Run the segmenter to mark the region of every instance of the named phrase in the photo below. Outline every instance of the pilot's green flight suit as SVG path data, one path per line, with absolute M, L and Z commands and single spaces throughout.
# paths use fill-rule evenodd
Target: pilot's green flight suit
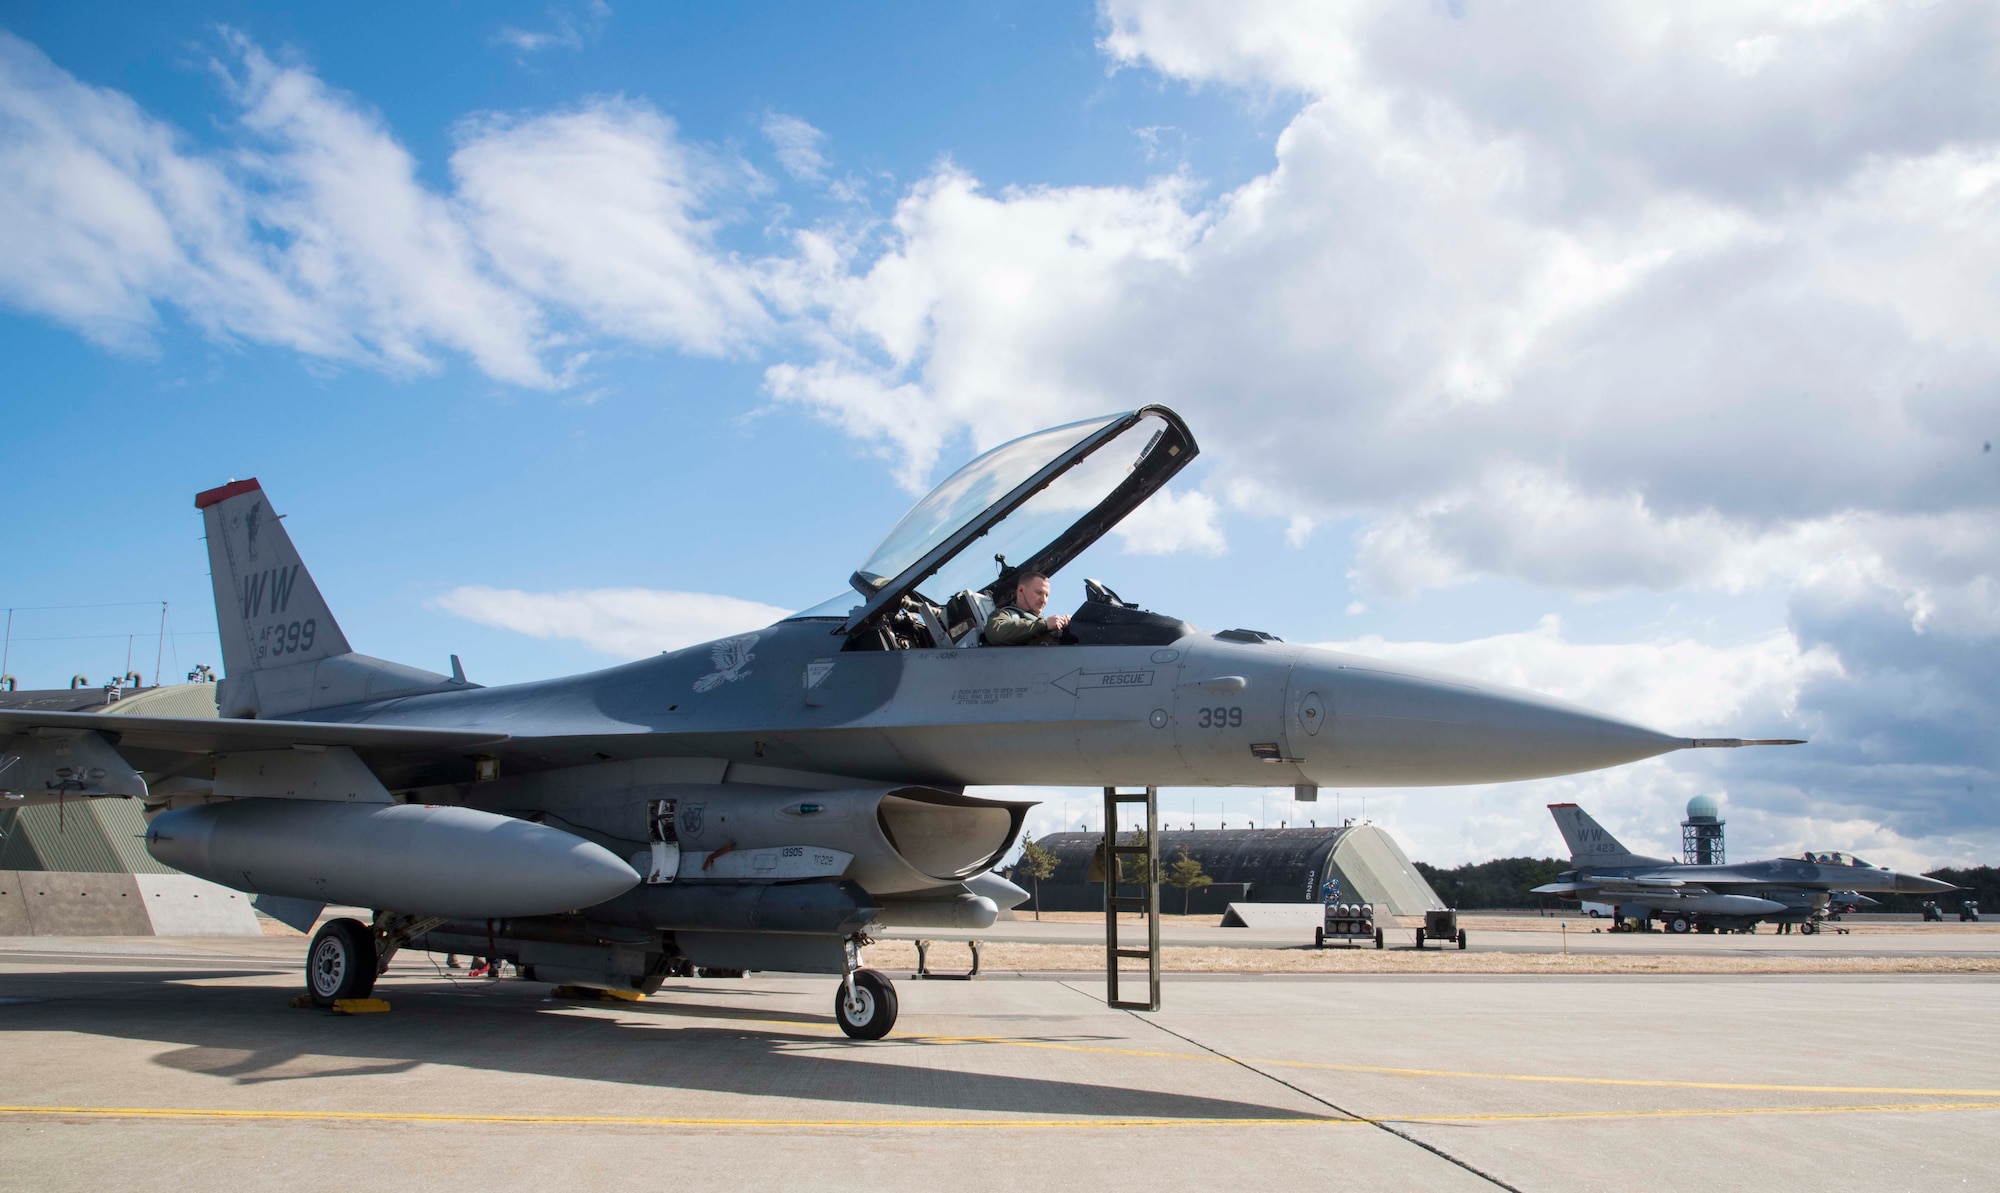
M 984 638 L 989 645 L 1052 645 L 1057 643 L 1057 636 L 1042 617 L 1010 605 L 999 609 L 988 619 L 984 632 Z

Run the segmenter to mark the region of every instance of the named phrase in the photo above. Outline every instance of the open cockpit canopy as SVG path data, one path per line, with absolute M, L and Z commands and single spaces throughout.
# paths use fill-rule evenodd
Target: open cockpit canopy
M 1794 859 L 1822 865 L 1828 865 L 1873 868 L 1871 864 L 1849 853 L 1841 851 L 1807 851 Z
M 1181 417 L 1163 406 L 1148 406 L 1130 412 L 1090 419 L 1030 434 L 993 448 L 954 473 L 911 509 L 849 580 L 863 600 L 848 612 L 839 632 L 848 633 L 898 609 L 906 596 L 921 595 L 938 605 L 964 589 L 1000 596 L 1011 591 L 1016 575 L 1029 570 L 1052 574 L 1090 546 L 1175 476 L 1199 451 Z M 807 614 L 844 603 L 837 598 Z

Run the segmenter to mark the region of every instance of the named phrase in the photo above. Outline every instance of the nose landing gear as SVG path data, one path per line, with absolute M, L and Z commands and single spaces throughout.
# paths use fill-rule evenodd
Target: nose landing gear
M 867 942 L 865 937 L 849 938 L 845 945 L 845 971 L 842 984 L 836 991 L 835 1018 L 844 1034 L 853 1039 L 878 1040 L 886 1036 L 893 1027 L 898 1016 L 899 1007 L 897 995 L 889 979 L 877 971 L 860 967 L 860 946 Z
M 844 1034 L 851 1038 L 863 1040 L 883 1039 L 893 1027 L 899 1011 L 897 995 L 889 979 L 872 969 L 860 969 L 851 973 L 836 992 L 835 1018 Z

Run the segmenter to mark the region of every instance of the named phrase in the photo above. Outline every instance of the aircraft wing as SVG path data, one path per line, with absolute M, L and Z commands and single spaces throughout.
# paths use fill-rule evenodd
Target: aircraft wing
M 114 716 L 98 713 L 72 713 L 0 709 L 0 734 L 10 735 L 41 729 L 86 730 L 104 734 L 116 745 L 192 753 L 210 753 L 284 748 L 298 745 L 349 746 L 359 751 L 373 747 L 454 749 L 506 740 L 506 736 L 485 732 L 368 724 L 199 717 Z
M 508 738 L 492 732 L 362 724 L 196 717 L 164 717 L 0 709 L 0 789 L 5 789 L 17 762 L 20 788 L 31 802 L 42 802 L 38 763 L 61 764 L 62 759 L 41 759 L 52 738 L 60 749 L 62 740 L 80 741 L 73 761 L 118 775 L 118 758 L 135 770 L 159 774 L 180 773 L 214 755 L 278 750 L 347 747 L 369 764 L 406 764 L 444 757 L 462 759 L 473 747 L 489 747 Z M 100 787 L 87 784 L 77 794 L 134 794 L 135 775 L 125 770 L 126 783 Z
M 1599 883 L 1587 882 L 1550 883 L 1538 886 L 1530 889 L 1530 893 L 1563 894 L 1573 894 L 1594 891 L 1599 889 Z

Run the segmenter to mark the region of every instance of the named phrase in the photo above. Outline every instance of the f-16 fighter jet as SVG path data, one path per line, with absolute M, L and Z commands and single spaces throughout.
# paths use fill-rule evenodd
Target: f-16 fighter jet
M 1753 743 L 1671 736 L 1540 696 L 1284 643 L 1266 632 L 1204 630 L 1126 601 L 1096 580 L 1067 622 L 1028 611 L 1043 589 L 1017 580 L 1056 574 L 1183 470 L 1199 449 L 1179 415 L 1153 405 L 1030 434 L 981 454 L 920 501 L 854 572 L 842 594 L 761 630 L 583 675 L 496 688 L 374 658 L 354 652 L 257 480 L 236 481 L 197 495 L 209 549 L 226 673 L 218 688 L 219 720 L 0 711 L 0 784 L 31 799 L 134 796 L 149 807 L 148 850 L 167 865 L 250 893 L 308 926 L 326 903 L 373 908 L 372 923 L 340 918 L 322 926 L 307 950 L 308 991 L 322 1004 L 366 994 L 398 948 L 505 958 L 536 979 L 647 993 L 693 968 L 841 974 L 834 1015 L 851 1037 L 880 1038 L 897 1018 L 893 986 L 857 960 L 868 932 L 891 927 L 985 926 L 1026 895 L 990 871 L 1012 848 L 1031 803 L 966 794 L 968 785 L 1137 785 L 1343 787 L 1492 783 L 1606 768 L 1683 748 Z M 983 636 L 986 621 L 1012 604 L 1027 626 L 1038 645 L 993 646 Z
M 1849 908 L 1872 902 L 1858 892 L 1929 893 L 1957 889 L 1951 883 L 1876 867 L 1844 852 L 1810 851 L 1797 856 L 1734 864 L 1696 865 L 1633 854 L 1575 803 L 1548 805 L 1572 855 L 1573 870 L 1532 891 L 1570 899 L 1613 904 L 1616 918 L 1646 924 L 1659 917 L 1670 932 L 1685 933 L 1693 929 L 1733 931 L 1748 928 L 1760 921 L 1798 925 L 1803 933 L 1814 933 L 1836 899 Z

